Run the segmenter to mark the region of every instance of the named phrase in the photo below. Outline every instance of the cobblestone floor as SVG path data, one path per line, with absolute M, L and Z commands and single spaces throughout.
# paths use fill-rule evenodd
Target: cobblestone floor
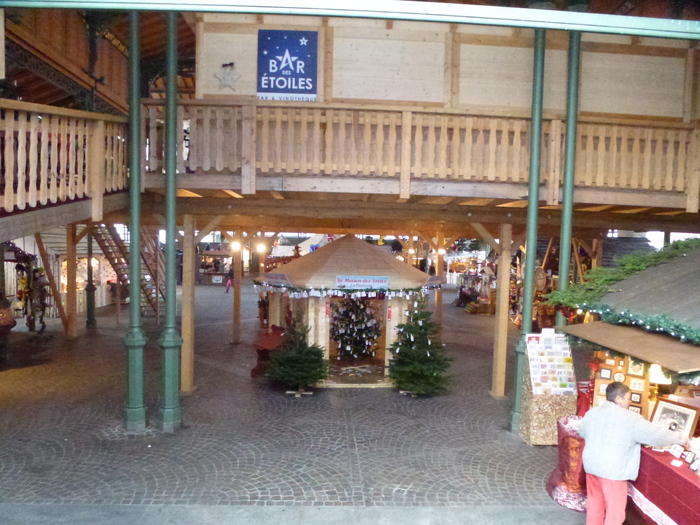
M 262 379 L 250 379 L 250 370 L 256 363 L 251 343 L 259 331 L 253 286 L 244 286 L 243 305 L 244 343 L 229 345 L 228 327 L 233 299 L 220 288 L 198 287 L 196 302 L 196 392 L 182 399 L 184 427 L 173 434 L 160 433 L 152 423 L 143 433 L 127 433 L 122 425 L 125 390 L 124 312 L 121 326 L 116 326 L 113 307 L 101 308 L 97 332 L 83 334 L 77 342 L 66 342 L 54 323 L 42 337 L 24 332 L 11 333 L 9 361 L 0 369 L 0 501 L 5 504 L 124 505 L 443 507 L 509 507 L 527 517 L 528 509 L 556 507 L 544 490 L 544 484 L 556 461 L 556 447 L 530 447 L 508 431 L 509 401 L 490 397 L 493 317 L 472 315 L 449 305 L 453 296 L 446 292 L 443 321 L 445 342 L 454 363 L 455 386 L 449 395 L 432 398 L 401 397 L 394 389 L 327 389 L 299 399 L 269 387 Z M 150 418 L 158 414 L 160 351 L 156 342 L 159 331 L 147 318 L 147 404 Z M 582 516 L 565 510 L 563 523 L 583 523 Z

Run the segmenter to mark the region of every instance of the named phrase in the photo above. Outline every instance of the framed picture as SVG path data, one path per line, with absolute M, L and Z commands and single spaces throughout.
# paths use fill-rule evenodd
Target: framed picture
M 601 368 L 600 371 L 600 378 L 609 380 L 612 376 L 612 371 L 611 369 Z
M 606 359 L 605 360 L 605 365 L 610 366 L 615 366 L 616 361 L 613 359 L 608 358 Z
M 608 384 L 609 383 L 603 383 L 599 384 L 599 393 L 605 395 Z
M 631 393 L 631 402 L 637 404 L 641 404 L 641 393 L 640 393 L 635 392 Z
M 628 375 L 640 377 L 644 377 L 644 363 L 639 361 L 635 361 L 630 358 L 627 371 Z
M 619 382 L 624 382 L 625 380 L 625 375 L 621 372 L 616 372 L 613 377 L 614 381 Z
M 664 427 L 680 432 L 684 435 L 689 438 L 693 435 L 698 422 L 700 408 L 693 407 L 662 398 L 659 398 L 652 415 L 651 421 Z
M 625 366 L 625 361 L 624 359 L 620 359 L 618 363 L 618 368 L 622 368 L 622 370 Z
M 629 408 L 629 410 L 638 414 L 641 414 L 641 406 L 630 405 Z
M 642 379 L 631 379 L 629 385 L 631 390 L 636 391 L 644 391 L 645 387 L 645 381 Z

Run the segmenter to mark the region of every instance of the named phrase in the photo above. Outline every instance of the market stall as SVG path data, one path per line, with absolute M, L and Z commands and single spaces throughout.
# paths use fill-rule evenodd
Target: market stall
M 269 318 L 270 330 L 274 326 L 284 326 L 291 319 L 300 316 L 309 328 L 308 342 L 323 347 L 332 367 L 338 368 L 338 375 L 351 375 L 356 378 L 363 376 L 380 376 L 372 382 L 383 382 L 387 365 L 391 357 L 390 346 L 396 339 L 396 326 L 403 321 L 406 312 L 427 289 L 439 286 L 438 280 L 393 257 L 390 253 L 348 234 L 255 280 L 269 293 Z
M 593 349 L 589 362 L 594 374 L 590 397 L 593 407 L 603 402 L 607 386 L 616 380 L 625 384 L 631 389 L 631 409 L 653 422 L 683 433 L 690 438 L 697 436 L 700 413 L 700 320 L 697 313 L 700 309 L 700 248 L 697 243 L 687 243 L 669 247 L 662 252 L 645 257 L 637 255 L 629 263 L 639 270 L 628 272 L 628 268 L 622 268 L 619 273 L 633 273 L 626 278 L 614 280 L 607 274 L 602 288 L 606 293 L 567 306 L 586 310 L 590 317 L 601 319 L 561 328 L 563 332 L 578 339 L 572 339 L 572 347 Z M 674 454 L 643 449 L 639 477 L 630 486 L 629 493 L 638 508 L 653 522 L 665 525 L 680 525 L 700 522 L 697 510 L 700 499 L 700 440 L 692 440 L 687 450 L 676 448 Z M 595 289 L 596 283 L 593 278 L 583 290 Z
M 228 272 L 232 261 L 232 255 L 230 251 L 222 250 L 210 250 L 201 253 L 200 260 L 198 278 L 198 284 L 204 284 L 225 286 Z

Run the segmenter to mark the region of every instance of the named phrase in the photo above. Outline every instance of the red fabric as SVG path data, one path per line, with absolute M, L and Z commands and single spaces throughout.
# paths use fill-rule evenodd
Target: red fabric
M 622 525 L 625 520 L 625 512 L 627 501 L 627 480 L 611 480 L 590 474 L 586 474 L 586 482 L 588 498 L 587 503 L 587 514 L 586 525 Z
M 644 496 L 672 519 L 679 525 L 694 525 L 700 523 L 700 476 L 692 472 L 686 463 L 678 467 L 671 466 L 671 461 L 677 458 L 666 452 L 657 452 L 644 447 L 641 454 L 639 477 L 632 483 Z
M 594 388 L 595 380 L 591 379 L 592 380 L 577 381 L 577 390 L 578 394 L 577 401 L 577 416 L 583 417 L 591 407 L 593 402 Z
M 546 485 L 547 493 L 559 504 L 574 511 L 584 512 L 586 508 L 585 474 L 583 470 L 582 456 L 584 441 L 570 423 L 581 418 L 577 416 L 564 416 L 559 418 L 557 422 L 558 430 L 559 459 L 557 466 L 548 479 Z

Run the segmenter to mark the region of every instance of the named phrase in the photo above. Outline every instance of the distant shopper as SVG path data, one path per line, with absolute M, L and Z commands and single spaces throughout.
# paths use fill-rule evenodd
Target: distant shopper
M 649 422 L 640 415 L 629 410 L 631 395 L 630 388 L 622 382 L 613 382 L 608 385 L 606 391 L 606 401 L 586 413 L 578 429 L 585 442 L 583 457 L 588 496 L 586 525 L 622 525 L 625 520 L 625 510 L 627 502 L 627 480 L 635 480 L 638 474 L 640 461 L 640 444 L 655 446 L 667 446 L 675 444 L 685 445 L 688 441 L 687 437 L 662 426 Z
M 226 289 L 225 293 L 229 293 L 229 289 L 233 286 L 234 278 L 234 271 L 233 267 L 231 267 L 228 272 L 227 280 L 226 285 Z

